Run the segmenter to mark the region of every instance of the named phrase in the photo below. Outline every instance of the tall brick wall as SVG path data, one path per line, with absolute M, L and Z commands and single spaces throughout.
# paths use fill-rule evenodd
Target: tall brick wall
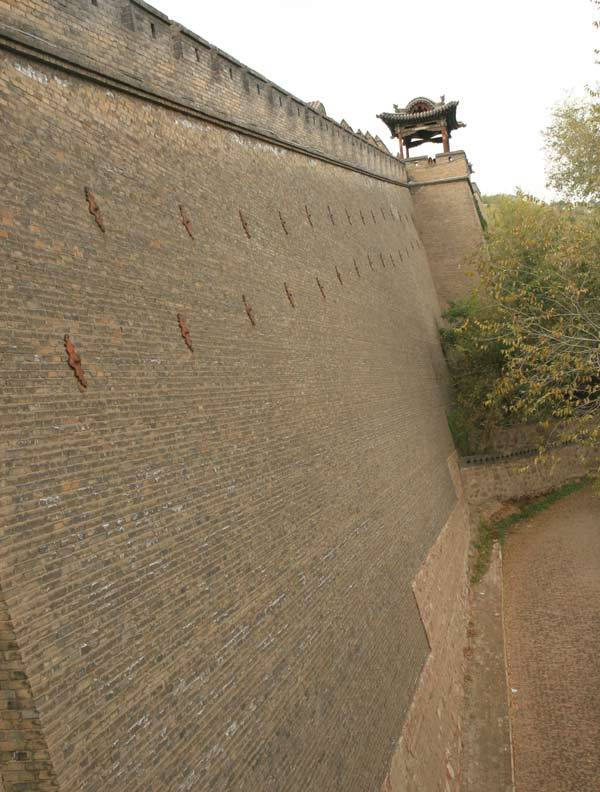
M 415 158 L 405 162 L 414 203 L 415 221 L 420 236 L 425 246 L 441 308 L 445 307 L 449 302 L 466 296 L 476 284 L 476 275 L 472 261 L 473 254 L 483 241 L 482 218 L 469 176 L 469 164 L 463 151 L 438 155 L 432 162 L 426 157 Z
M 0 162 L 7 183 L 0 214 L 4 290 L 0 294 L 2 373 L 1 515 L 3 536 L 0 574 L 15 641 L 60 790 L 278 790 L 312 792 L 380 789 L 430 648 L 412 589 L 413 580 L 457 502 L 446 459 L 453 450 L 445 419 L 445 370 L 437 338 L 438 302 L 399 163 L 381 152 L 337 150 L 325 131 L 302 127 L 276 103 L 259 135 L 257 103 L 227 109 L 238 120 L 230 126 L 193 109 L 213 100 L 183 78 L 167 74 L 174 56 L 146 52 L 159 45 L 136 22 L 141 3 L 0 3 L 12 32 L 0 53 L 3 143 Z M 67 363 L 65 334 L 81 358 L 85 389 Z M 187 105 L 164 99 L 165 89 L 192 94 Z M 103 79 L 115 69 L 128 69 L 128 84 Z

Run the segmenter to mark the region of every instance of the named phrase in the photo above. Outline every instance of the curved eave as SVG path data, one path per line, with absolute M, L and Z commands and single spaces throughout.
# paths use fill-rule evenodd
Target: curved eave
M 427 123 L 432 121 L 445 119 L 448 130 L 452 131 L 464 125 L 456 120 L 456 109 L 459 101 L 454 101 L 434 108 L 431 110 L 418 113 L 410 113 L 406 112 L 394 113 L 382 113 L 377 116 L 387 125 L 394 137 L 398 126 L 417 126 L 421 123 Z

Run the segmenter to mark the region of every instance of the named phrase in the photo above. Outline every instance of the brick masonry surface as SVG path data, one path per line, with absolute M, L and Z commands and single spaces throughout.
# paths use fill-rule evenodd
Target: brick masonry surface
M 38 716 L 6 604 L 0 591 L 0 792 L 22 792 L 33 789 L 43 792 L 52 792 L 58 788 Z
M 456 454 L 449 461 L 459 500 L 415 578 L 413 589 L 422 619 L 426 628 L 431 650 L 402 731 L 382 792 L 433 792 L 440 790 L 455 792 L 461 788 L 462 769 L 461 765 L 462 743 L 463 681 L 465 669 L 466 600 L 467 596 L 467 561 L 469 544 L 468 513 L 465 507 Z
M 68 63 L 82 66 L 95 76 L 106 75 L 141 92 L 146 90 L 259 132 L 267 132 L 287 141 L 354 164 L 386 178 L 406 180 L 405 168 L 399 160 L 318 112 L 269 80 L 138 0 L 43 0 L 27 0 L 16 3 L 11 0 L 0 0 L 0 33 L 34 48 L 61 56 Z
M 439 155 L 431 165 L 426 158 L 410 159 L 406 164 L 409 180 L 416 183 L 426 182 L 413 190 L 415 220 L 419 234 L 424 244 L 442 309 L 451 301 L 465 297 L 476 284 L 476 277 L 473 256 L 483 240 L 481 220 L 478 214 L 469 177 L 469 164 L 463 151 Z M 457 179 L 443 183 L 430 183 L 445 179 Z
M 3 143 L 0 160 L 5 186 L 0 218 L 4 287 L 1 293 L 2 418 L 0 506 L 3 530 L 1 579 L 16 649 L 39 728 L 39 761 L 52 760 L 30 789 L 135 790 L 377 790 L 384 781 L 430 648 L 411 583 L 458 502 L 447 460 L 453 450 L 445 419 L 446 372 L 437 337 L 437 299 L 408 189 L 381 178 L 381 168 L 401 177 L 402 166 L 386 155 L 356 153 L 353 162 L 376 177 L 240 133 L 17 53 L 12 45 L 0 52 Z M 2 19 L 61 55 L 128 72 L 128 79 L 213 101 L 187 75 L 174 77 L 159 16 L 154 20 L 158 41 L 127 14 L 150 13 L 138 3 L 0 3 Z M 261 116 L 218 88 L 228 114 L 259 124 Z M 264 126 L 284 136 L 291 130 L 265 114 Z M 1 754 L 6 792 L 15 759 Z M 430 585 L 431 597 L 447 603 L 446 592 Z M 317 150 L 313 128 L 302 143 Z M 329 141 L 318 150 L 338 156 Z

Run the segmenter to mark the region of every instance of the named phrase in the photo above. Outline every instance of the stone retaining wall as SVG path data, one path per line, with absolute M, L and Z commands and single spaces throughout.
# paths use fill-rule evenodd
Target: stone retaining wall
M 584 476 L 597 463 L 598 455 L 589 449 L 583 449 L 576 446 L 564 446 L 549 452 L 547 457 L 540 459 L 535 455 L 500 458 L 491 463 L 467 464 L 461 459 L 461 473 L 468 503 L 474 506 L 493 500 L 503 501 L 545 493 L 567 482 Z
M 469 520 L 456 457 L 452 456 L 448 461 L 458 497 L 455 508 L 413 581 L 413 590 L 430 646 L 430 653 L 424 668 L 386 779 L 381 792 L 427 792 L 440 789 L 449 792 L 457 792 L 461 787 L 462 725 L 464 702 L 463 688 L 467 610 L 467 562 L 469 539 Z

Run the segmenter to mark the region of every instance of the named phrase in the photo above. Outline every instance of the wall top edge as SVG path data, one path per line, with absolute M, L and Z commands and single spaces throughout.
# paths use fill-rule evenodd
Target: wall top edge
M 394 161 L 396 169 L 384 169 L 371 159 L 367 161 L 363 151 L 328 151 L 326 147 L 316 147 L 310 137 L 303 141 L 281 135 L 275 130 L 257 125 L 253 119 L 241 119 L 216 113 L 209 107 L 203 108 L 190 98 L 177 96 L 160 89 L 154 90 L 133 74 L 124 75 L 121 71 L 112 72 L 109 68 L 99 68 L 97 63 L 85 58 L 78 60 L 74 51 L 66 50 L 35 34 L 10 25 L 0 24 L 0 48 L 15 52 L 19 56 L 32 58 L 53 68 L 57 67 L 80 78 L 89 79 L 99 84 L 128 93 L 169 108 L 276 146 L 282 147 L 322 161 L 361 173 L 366 176 L 392 183 L 404 188 L 409 187 L 406 177 L 406 171 L 399 160 Z
M 239 128 L 262 131 L 281 142 L 320 153 L 330 161 L 349 164 L 368 174 L 395 182 L 406 182 L 406 165 L 381 143 L 328 116 L 321 105 L 314 105 L 318 97 L 305 101 L 166 15 L 143 0 L 25 0 L 9 5 L 0 26 L 4 43 L 17 40 L 30 50 L 22 55 L 37 58 L 33 51 L 48 54 L 57 66 L 59 58 L 89 71 L 81 77 L 95 79 L 92 75 L 134 83 L 145 96 L 167 97 L 211 117 L 224 118 Z
M 459 158 L 467 160 L 467 156 L 465 150 L 453 150 L 448 152 L 437 153 L 433 158 L 437 160 L 450 160 L 454 158 Z M 410 165 L 410 164 L 422 161 L 428 161 L 431 157 L 431 155 L 421 155 L 423 156 L 413 157 L 404 160 L 404 163 Z
M 164 13 L 147 3 L 142 0 L 130 0 L 133 4 L 162 20 L 169 24 L 173 24 L 169 17 Z
M 255 79 L 259 80 L 269 87 L 277 91 L 283 96 L 303 107 L 304 111 L 324 120 L 343 131 L 345 135 L 350 135 L 361 144 L 365 144 L 373 151 L 388 158 L 396 163 L 399 159 L 390 151 L 386 151 L 358 134 L 343 127 L 340 122 L 325 114 L 321 113 L 310 106 L 308 102 L 300 98 L 259 72 L 213 44 L 195 32 L 174 20 L 144 0 L 126 0 L 141 10 L 159 19 L 169 26 L 171 36 L 182 35 L 200 45 L 213 54 L 221 58 L 237 68 L 243 70 Z

